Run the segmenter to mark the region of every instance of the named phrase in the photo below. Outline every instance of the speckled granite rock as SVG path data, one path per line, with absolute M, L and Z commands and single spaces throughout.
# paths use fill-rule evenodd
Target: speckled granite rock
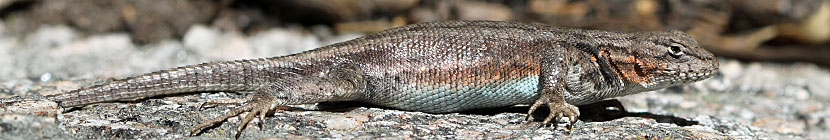
M 332 103 L 292 106 L 276 112 L 264 120 L 255 120 L 242 134 L 242 139 L 275 138 L 325 138 L 348 139 L 352 138 L 495 139 L 499 138 L 538 139 L 556 138 L 563 139 L 827 139 L 830 128 L 830 107 L 825 105 L 830 99 L 830 71 L 811 64 L 800 63 L 786 64 L 759 62 L 747 63 L 729 59 L 721 59 L 721 73 L 713 78 L 694 84 L 619 98 L 619 101 L 609 101 L 580 107 L 583 115 L 573 131 L 539 127 L 539 120 L 529 123 L 524 122 L 526 106 L 447 114 L 433 114 L 403 111 L 353 103 Z M 297 29 L 273 29 L 249 37 L 200 26 L 191 27 L 182 41 L 172 40 L 144 46 L 133 45 L 124 34 L 112 34 L 83 37 L 75 36 L 73 30 L 63 26 L 53 26 L 25 38 L 0 34 L 0 139 L 56 138 L 95 139 L 124 138 L 168 139 L 184 137 L 192 127 L 202 121 L 220 114 L 235 106 L 215 106 L 199 110 L 198 106 L 206 100 L 239 97 L 244 95 L 233 93 L 209 93 L 187 94 L 132 101 L 97 104 L 62 112 L 51 102 L 38 99 L 41 95 L 58 94 L 65 91 L 131 75 L 182 65 L 213 61 L 285 55 L 321 46 L 325 43 L 358 37 L 354 35 L 331 37 L 337 40 L 321 39 L 314 35 L 303 34 Z M 196 139 L 233 138 L 240 118 L 231 119 L 192 138 Z M 534 118 L 543 118 L 546 112 L 538 112 Z
M 298 106 L 275 112 L 264 121 L 255 121 L 256 123 L 264 122 L 262 131 L 254 124 L 247 124 L 249 128 L 243 131 L 242 138 L 248 139 L 271 138 L 383 138 L 470 139 L 517 138 L 540 139 L 558 138 L 581 139 L 619 139 L 623 138 L 694 139 L 698 138 L 717 139 L 735 138 L 740 139 L 761 139 L 769 137 L 762 130 L 734 122 L 706 116 L 688 118 L 699 123 L 695 125 L 681 126 L 671 123 L 658 123 L 654 118 L 644 117 L 625 117 L 607 121 L 579 122 L 573 132 L 563 129 L 541 128 L 538 122 L 525 123 L 523 113 L 514 113 L 528 110 L 520 107 L 503 109 L 509 111 L 494 113 L 467 113 L 433 114 L 377 108 L 369 108 L 347 103 L 336 103 L 334 108 L 322 109 L 312 105 Z M 59 115 L 60 131 L 23 125 L 31 122 L 24 121 L 16 122 L 4 119 L 2 123 L 13 123 L 7 129 L 31 129 L 41 131 L 49 131 L 48 135 L 36 136 L 46 138 L 59 136 L 63 137 L 87 139 L 119 138 L 183 138 L 193 125 L 212 116 L 216 116 L 231 108 L 228 105 L 198 110 L 200 103 L 209 98 L 228 98 L 236 95 L 230 94 L 201 94 L 152 99 L 135 102 L 107 103 L 94 105 L 64 113 Z M 239 118 L 233 118 L 217 127 L 211 129 L 193 138 L 232 138 L 236 132 L 236 127 L 239 122 Z M 33 134 L 17 131 L 8 131 L 6 136 L 12 138 Z M 22 115 L 17 117 L 33 120 L 46 117 L 30 115 Z M 45 123 L 56 126 L 55 117 Z

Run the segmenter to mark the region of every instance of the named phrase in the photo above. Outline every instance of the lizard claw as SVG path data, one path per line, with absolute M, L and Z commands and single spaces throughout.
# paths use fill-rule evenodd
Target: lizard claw
M 550 109 L 550 114 L 544 119 L 542 127 L 546 126 L 550 124 L 556 129 L 558 128 L 558 123 L 560 118 L 567 117 L 569 120 L 569 124 L 566 126 L 568 130 L 572 129 L 574 124 L 578 121 L 577 119 L 580 113 L 577 107 L 567 103 L 563 102 L 560 103 L 550 102 L 545 98 L 541 98 L 535 102 L 531 107 L 526 118 L 530 118 L 532 113 L 539 107 L 546 103 Z M 551 121 L 556 121 L 552 124 Z

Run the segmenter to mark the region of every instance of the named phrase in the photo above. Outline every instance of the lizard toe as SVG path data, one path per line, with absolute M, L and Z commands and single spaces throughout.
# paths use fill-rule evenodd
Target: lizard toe
M 568 123 L 566 127 L 570 130 L 576 122 L 578 117 L 580 114 L 578 109 L 576 106 L 566 103 L 549 103 L 550 113 L 551 113 L 548 118 L 549 118 L 554 115 L 554 126 L 558 126 L 558 122 L 559 124 L 560 118 L 568 118 L 569 123 Z
M 194 135 L 198 132 L 207 127 L 215 125 L 225 121 L 227 119 L 238 115 L 245 112 L 249 112 L 241 121 L 240 126 L 237 127 L 238 133 L 235 135 L 237 139 L 241 134 L 242 131 L 249 122 L 255 118 L 260 114 L 262 114 L 260 118 L 264 118 L 265 114 L 272 108 L 272 100 L 261 98 L 257 98 L 260 100 L 252 100 L 248 103 L 240 107 L 234 108 L 227 112 L 210 120 L 201 123 L 195 126 L 193 130 L 191 131 L 190 135 Z
M 204 103 L 202 103 L 199 107 L 200 110 L 206 107 L 207 106 L 217 105 L 224 104 L 230 104 L 239 105 L 250 101 L 253 100 L 253 96 L 247 96 L 243 98 L 221 99 L 219 99 L 209 100 Z
M 247 112 L 253 108 L 253 104 L 246 104 L 246 105 L 232 109 L 229 111 L 219 116 L 215 117 L 211 120 L 205 121 L 195 126 L 190 135 L 194 135 L 198 132 L 204 128 L 220 123 L 231 117 L 233 117 L 241 113 L 246 112 Z
M 547 100 L 545 99 L 539 99 L 532 105 L 531 105 L 529 110 L 525 119 L 525 121 L 529 121 L 532 116 L 532 113 L 536 111 L 536 109 L 546 103 L 547 103 Z
M 268 106 L 261 106 L 260 108 L 261 112 L 259 116 L 260 116 L 259 119 L 260 119 L 260 123 L 258 123 L 258 126 L 261 131 L 263 128 L 262 124 L 263 125 L 264 124 L 263 120 L 264 122 L 266 115 L 270 112 L 268 111 L 272 110 L 272 107 Z
M 255 118 L 256 118 L 257 114 L 260 113 L 260 110 L 256 109 L 253 109 L 242 119 L 238 127 L 237 128 L 237 133 L 235 134 L 235 138 L 238 139 L 241 135 L 243 129 L 246 128 L 247 124 Z
M 558 128 L 558 123 L 560 122 L 561 118 L 567 118 L 569 122 L 566 126 L 566 128 L 570 130 L 572 129 L 574 124 L 578 121 L 577 119 L 580 113 L 577 107 L 567 103 L 547 103 L 549 107 L 550 111 L 550 114 L 544 119 L 542 123 L 542 127 L 549 125 L 553 126 L 554 130 Z

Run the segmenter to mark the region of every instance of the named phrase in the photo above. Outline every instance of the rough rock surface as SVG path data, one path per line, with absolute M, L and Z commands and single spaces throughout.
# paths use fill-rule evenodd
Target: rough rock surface
M 574 130 L 540 128 L 539 119 L 529 123 L 524 120 L 527 107 L 523 106 L 447 114 L 434 114 L 402 111 L 355 103 L 329 103 L 293 106 L 274 112 L 264 120 L 255 120 L 242 134 L 242 139 L 275 138 L 333 138 L 342 139 L 361 138 L 486 139 L 505 138 L 539 139 L 744 139 L 830 139 L 830 108 L 826 104 L 830 99 L 830 71 L 812 64 L 796 63 L 743 62 L 730 59 L 721 59 L 721 73 L 713 78 L 695 84 L 639 94 L 581 107 L 582 115 Z M 63 26 L 45 27 L 29 36 L 23 37 L 9 36 L 0 22 L 0 139 L 56 138 L 97 139 L 155 139 L 184 138 L 194 125 L 235 107 L 220 105 L 199 110 L 198 106 L 206 100 L 240 97 L 245 93 L 201 93 L 152 98 L 134 101 L 96 104 L 61 113 L 53 102 L 41 100 L 40 95 L 55 94 L 117 78 L 183 65 L 213 61 L 278 56 L 297 52 L 356 37 L 358 35 L 343 35 L 324 38 L 302 33 L 296 29 L 273 29 L 249 36 L 198 26 L 191 27 L 182 41 L 174 40 L 140 46 L 134 45 L 125 34 L 108 34 L 80 37 L 70 28 Z M 192 138 L 198 139 L 233 138 L 240 119 L 235 117 Z M 546 112 L 539 112 L 533 117 L 542 119 Z

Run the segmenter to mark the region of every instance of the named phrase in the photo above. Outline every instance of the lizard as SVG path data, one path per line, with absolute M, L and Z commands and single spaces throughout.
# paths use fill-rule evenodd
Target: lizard
M 60 107 L 69 108 L 104 102 L 139 99 L 163 95 L 193 92 L 243 92 L 248 94 L 241 98 L 210 100 L 202 104 L 241 104 L 221 115 L 196 125 L 190 135 L 195 134 L 206 127 L 222 123 L 227 119 L 247 112 L 237 128 L 237 139 L 246 125 L 258 116 L 263 121 L 267 113 L 281 106 L 336 101 L 357 101 L 395 109 L 433 113 L 446 113 L 477 109 L 512 106 L 522 104 L 530 105 L 526 119 L 541 106 L 547 106 L 551 112 L 542 122 L 543 126 L 553 124 L 555 130 L 562 118 L 571 122 L 565 126 L 571 130 L 580 113 L 576 105 L 585 105 L 606 99 L 695 82 L 708 78 L 718 71 L 718 63 L 713 54 L 705 50 L 689 35 L 680 31 L 618 32 L 569 28 L 504 21 L 438 21 L 396 27 L 350 40 L 290 55 L 265 58 L 214 62 L 183 66 L 135 76 L 70 91 L 64 94 L 47 95 L 46 99 L 57 102 Z

